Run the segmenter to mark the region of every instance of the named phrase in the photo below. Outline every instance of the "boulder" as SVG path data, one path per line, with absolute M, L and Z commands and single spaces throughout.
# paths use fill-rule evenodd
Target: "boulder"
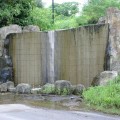
M 7 90 L 12 93 L 16 93 L 16 88 L 15 87 L 11 87 Z
M 70 81 L 66 80 L 57 80 L 55 83 L 55 90 L 56 94 L 63 95 L 67 95 L 71 94 L 72 90 L 71 86 L 72 86 Z
M 9 48 L 10 39 L 6 38 L 4 41 L 4 46 L 5 48 Z
M 13 63 L 12 65 L 12 60 L 10 56 L 5 56 L 6 65 L 10 67 L 12 67 Z
M 118 76 L 118 72 L 116 71 L 104 71 L 102 72 L 94 78 L 93 82 L 92 83 L 93 86 L 100 85 L 107 85 L 108 82 L 112 80 L 116 80 L 114 79 Z
M 14 88 L 14 83 L 10 81 L 5 82 L 7 83 L 2 83 L 0 86 L 0 91 L 2 92 L 6 92 L 11 90 L 8 89 Z
M 9 35 L 11 33 L 22 33 L 22 27 L 18 25 L 14 24 L 12 25 L 11 25 L 0 28 L 0 34 L 2 39 L 5 39 L 7 35 Z
M 31 94 L 36 94 L 41 93 L 41 88 L 32 88 L 31 90 Z
M 20 83 L 22 84 L 18 84 L 16 87 L 16 92 L 22 94 L 30 94 L 31 92 L 31 86 L 30 85 L 25 83 Z
M 46 84 L 42 87 L 41 93 L 46 94 L 51 94 L 55 93 L 55 85 L 53 84 L 48 83 Z
M 10 88 L 14 88 L 14 82 L 10 81 L 8 81 L 6 82 L 7 86 L 8 91 Z
M 82 95 L 84 89 L 85 89 L 84 85 L 80 84 L 76 85 L 75 85 L 71 88 L 73 88 L 73 94 L 76 95 Z
M 106 20 L 106 17 L 100 17 L 97 24 L 105 24 Z
M 8 84 L 4 83 L 0 85 L 0 92 L 7 92 L 7 85 Z
M 38 26 L 31 25 L 27 25 L 29 26 L 25 26 L 23 29 L 23 32 L 39 32 L 40 30 Z
M 0 57 L 0 72 L 2 69 L 3 68 L 7 65 L 6 64 L 4 57 L 2 57 L 4 56 Z
M 10 67 L 7 67 L 3 68 L 0 72 L 0 77 L 2 80 L 2 82 L 7 82 L 7 80 L 11 80 L 12 78 L 12 68 Z
M 106 16 L 106 23 L 109 23 L 109 35 L 108 40 L 109 42 L 107 50 L 108 48 L 109 50 L 109 58 L 107 62 L 109 62 L 110 66 L 109 64 L 109 70 L 114 71 L 118 71 L 120 74 L 120 10 L 118 8 L 110 7 L 107 9 Z

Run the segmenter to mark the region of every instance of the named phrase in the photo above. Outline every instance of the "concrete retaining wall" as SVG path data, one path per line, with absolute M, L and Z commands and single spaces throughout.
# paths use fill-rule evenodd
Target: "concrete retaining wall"
M 56 79 L 65 79 L 69 80 L 74 84 L 82 83 L 83 84 L 86 86 L 90 86 L 93 79 L 96 75 L 104 70 L 105 62 L 105 56 L 106 46 L 108 38 L 108 25 L 90 25 L 92 26 L 81 27 L 77 29 L 75 29 L 60 31 L 56 32 L 55 51 L 55 71 Z
M 85 85 L 86 86 L 90 86 L 91 82 L 96 75 L 104 70 L 105 58 L 105 54 L 108 37 L 108 24 L 103 24 L 99 25 L 96 25 L 86 26 L 75 29 L 56 31 L 52 32 L 51 34 L 48 32 L 25 33 L 11 34 L 10 37 L 10 54 L 12 57 L 13 61 L 14 75 L 15 84 L 23 82 L 29 83 L 32 85 L 39 85 L 44 84 L 48 82 L 52 83 L 56 80 L 64 79 L 69 80 L 73 83 L 71 84 L 76 84 L 80 83 Z M 52 45 L 51 44 L 51 39 L 50 35 L 52 34 L 54 38 Z

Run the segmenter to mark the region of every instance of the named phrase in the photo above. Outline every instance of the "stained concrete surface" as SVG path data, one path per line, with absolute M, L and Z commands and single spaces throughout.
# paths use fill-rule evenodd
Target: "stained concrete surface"
M 94 25 L 81 27 L 74 29 L 47 32 L 23 33 L 14 34 L 10 35 L 10 40 L 9 53 L 12 58 L 14 71 L 14 80 L 15 84 L 22 83 L 28 83 L 34 86 L 42 85 L 46 83 L 53 83 L 57 80 L 68 80 L 74 85 L 78 84 L 82 84 L 86 86 L 86 87 L 90 86 L 92 81 L 96 75 L 103 71 L 104 71 L 105 61 L 105 56 L 106 46 L 108 38 L 108 24 L 102 24 L 100 25 Z
M 33 108 L 25 105 L 19 104 L 7 104 L 5 105 L 0 105 L 0 119 L 3 120 L 120 120 L 120 117 L 116 116 L 110 116 L 102 114 L 86 112 L 71 111 L 67 111 L 53 110 L 49 109 Z

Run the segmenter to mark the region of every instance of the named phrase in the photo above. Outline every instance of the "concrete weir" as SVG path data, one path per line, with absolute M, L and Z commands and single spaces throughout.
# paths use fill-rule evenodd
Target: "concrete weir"
M 12 58 L 14 71 L 14 80 L 16 84 L 24 82 L 24 83 L 28 83 L 32 85 L 39 85 L 47 83 L 53 83 L 57 80 L 70 80 L 72 84 L 84 84 L 86 87 L 89 86 L 96 75 L 101 72 L 104 71 L 105 67 L 105 59 L 106 49 L 108 37 L 108 24 L 101 24 L 99 25 L 95 25 L 85 26 L 74 29 L 62 30 L 58 31 L 42 32 L 29 32 L 25 33 L 25 32 L 13 34 L 9 35 L 10 43 L 9 49 L 9 53 Z

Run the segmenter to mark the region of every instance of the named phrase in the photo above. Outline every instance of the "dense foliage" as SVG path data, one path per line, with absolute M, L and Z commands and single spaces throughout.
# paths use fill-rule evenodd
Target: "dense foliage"
M 32 8 L 33 2 L 32 0 L 0 0 L 0 27 L 5 26 L 11 24 L 26 25 L 31 23 L 32 21 L 32 17 L 30 16 Z
M 35 3 L 37 7 L 42 8 L 44 7 L 42 0 L 35 0 Z
M 97 23 L 98 19 L 103 16 L 105 16 L 106 10 L 108 7 L 115 7 L 120 8 L 120 0 L 89 0 L 88 4 L 86 4 L 83 8 L 83 10 L 82 15 L 77 18 L 77 23 L 78 21 L 79 25 L 88 24 L 93 24 Z
M 75 15 L 79 10 L 78 5 L 79 7 L 79 3 L 77 2 L 65 2 L 61 4 L 56 3 L 54 4 L 54 8 L 56 15 L 61 15 L 68 16 Z M 50 7 L 51 9 L 51 6 Z
M 52 28 L 52 18 L 51 13 L 52 15 L 51 10 L 43 8 L 42 9 L 37 7 L 34 7 L 32 13 L 31 11 L 31 15 L 33 18 L 34 19 L 33 24 L 39 26 L 41 30 L 50 30 L 48 29 Z
M 102 86 L 90 87 L 88 90 L 84 91 L 83 95 L 85 100 L 87 100 L 85 101 L 91 105 L 95 105 L 96 106 L 111 109 L 109 108 L 113 109 L 111 108 L 119 109 L 120 107 L 120 77 L 119 77 L 113 81 L 108 83 L 108 85 L 104 86 Z
M 60 29 L 65 29 L 70 28 L 77 27 L 81 25 L 91 24 L 95 24 L 101 16 L 105 16 L 105 12 L 108 7 L 116 7 L 120 8 L 120 0 L 89 0 L 88 4 L 86 4 L 83 8 L 83 9 L 82 13 L 79 13 L 79 4 L 76 2 L 65 2 L 61 4 L 55 3 L 54 7 L 55 13 L 55 21 L 53 25 L 52 20 L 52 6 L 45 8 L 43 2 L 45 0 L 0 0 L 0 27 L 5 26 L 11 24 L 17 24 L 22 26 L 30 24 L 38 25 L 39 26 L 41 30 Z
M 73 28 L 78 27 L 78 22 L 77 24 L 75 16 L 66 17 L 61 15 L 59 16 L 57 16 L 55 20 L 54 29 L 67 29 L 65 28 L 69 29 L 67 28 Z

